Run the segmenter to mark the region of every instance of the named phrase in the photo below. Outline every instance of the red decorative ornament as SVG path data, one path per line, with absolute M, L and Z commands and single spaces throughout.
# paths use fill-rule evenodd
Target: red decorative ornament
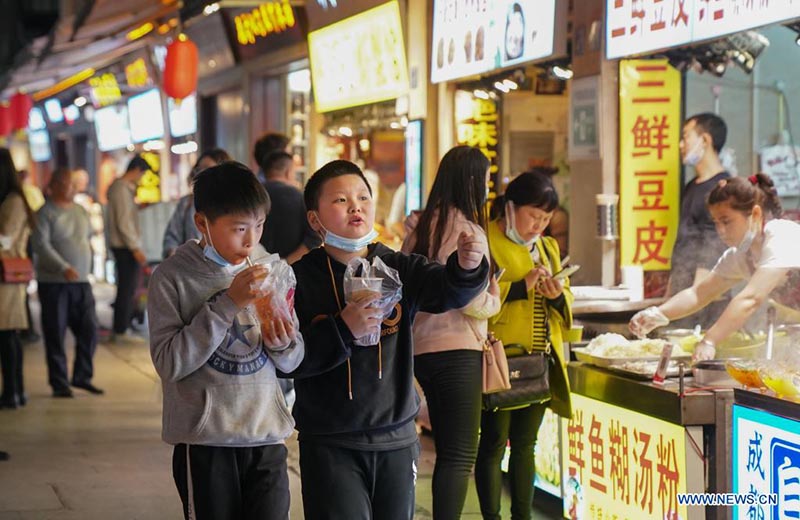
M 170 97 L 180 100 L 190 95 L 196 89 L 198 74 L 198 50 L 195 44 L 182 34 L 167 47 L 163 81 L 164 92 Z
M 11 97 L 10 104 L 11 125 L 13 130 L 20 130 L 28 127 L 28 119 L 30 110 L 33 106 L 33 102 L 30 96 L 21 92 L 18 92 Z
M 10 108 L 7 103 L 0 103 L 0 136 L 6 136 L 11 133 L 12 129 Z

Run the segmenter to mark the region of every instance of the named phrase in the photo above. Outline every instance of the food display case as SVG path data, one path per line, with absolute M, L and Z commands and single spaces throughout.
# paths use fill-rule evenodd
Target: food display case
M 677 493 L 725 492 L 731 489 L 725 476 L 729 466 L 731 389 L 696 387 L 691 378 L 669 379 L 659 384 L 615 372 L 612 367 L 605 368 L 582 362 L 571 362 L 568 367 L 573 400 L 573 418 L 562 423 L 562 465 L 564 476 L 562 487 L 565 518 L 600 519 L 729 518 L 729 511 L 719 508 L 689 507 L 677 504 Z

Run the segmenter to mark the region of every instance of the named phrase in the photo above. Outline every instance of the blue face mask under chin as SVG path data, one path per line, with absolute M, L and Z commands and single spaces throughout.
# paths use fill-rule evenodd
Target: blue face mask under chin
M 360 250 L 372 243 L 378 235 L 378 233 L 374 228 L 364 236 L 357 239 L 346 238 L 336 234 L 328 230 L 320 223 L 320 226 L 323 232 L 323 242 L 327 245 L 348 252 L 355 252 Z
M 236 272 L 247 266 L 245 261 L 238 265 L 233 264 L 224 258 L 215 248 L 211 239 L 210 232 L 208 228 L 208 224 L 206 224 L 206 236 L 204 236 L 206 243 L 203 249 L 204 257 L 227 271 Z
M 514 210 L 515 211 L 513 202 L 509 201 L 506 205 L 506 225 L 505 234 L 507 238 L 516 244 L 530 248 L 539 240 L 540 235 L 534 235 L 534 237 L 527 241 L 518 233 L 515 224 Z

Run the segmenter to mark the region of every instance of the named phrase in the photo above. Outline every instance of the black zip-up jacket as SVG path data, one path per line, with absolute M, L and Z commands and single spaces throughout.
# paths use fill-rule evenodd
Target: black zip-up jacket
M 302 440 L 327 436 L 366 439 L 369 445 L 392 437 L 385 434 L 410 423 L 418 413 L 419 401 L 413 382 L 413 344 L 412 325 L 416 312 L 438 313 L 464 307 L 485 287 L 489 266 L 485 258 L 477 269 L 468 272 L 460 268 L 456 252 L 450 256 L 446 265 L 430 262 L 423 256 L 398 253 L 380 244 L 369 245 L 367 260 L 371 263 L 373 257 L 379 256 L 386 265 L 397 270 L 403 285 L 402 299 L 381 326 L 382 379 L 379 379 L 378 346 L 354 346 L 352 333 L 341 318 L 331 280 L 327 254 L 324 248 L 314 249 L 293 265 L 297 281 L 295 306 L 306 347 L 305 359 L 296 370 L 286 376 L 295 378 L 296 400 L 293 414 Z M 343 278 L 346 266 L 329 258 L 339 297 L 343 299 Z M 351 365 L 352 401 L 348 391 L 348 357 Z

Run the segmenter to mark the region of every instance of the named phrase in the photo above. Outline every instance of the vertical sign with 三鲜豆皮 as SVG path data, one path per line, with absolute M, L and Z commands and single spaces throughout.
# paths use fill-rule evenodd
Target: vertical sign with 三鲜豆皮
M 687 433 L 684 427 L 573 393 L 572 397 L 573 413 L 571 420 L 563 419 L 562 436 L 562 462 L 564 470 L 563 499 L 564 517 L 572 519 L 597 520 L 687 519 L 687 506 L 678 504 L 677 494 L 687 492 Z
M 645 271 L 668 270 L 671 265 L 670 258 L 678 227 L 680 179 L 680 160 L 679 143 L 681 131 L 680 109 L 681 105 L 681 85 L 679 72 L 670 66 L 667 60 L 621 60 L 620 65 L 619 117 L 620 133 L 620 198 L 619 219 L 621 224 L 620 235 L 620 265 L 641 265 Z

